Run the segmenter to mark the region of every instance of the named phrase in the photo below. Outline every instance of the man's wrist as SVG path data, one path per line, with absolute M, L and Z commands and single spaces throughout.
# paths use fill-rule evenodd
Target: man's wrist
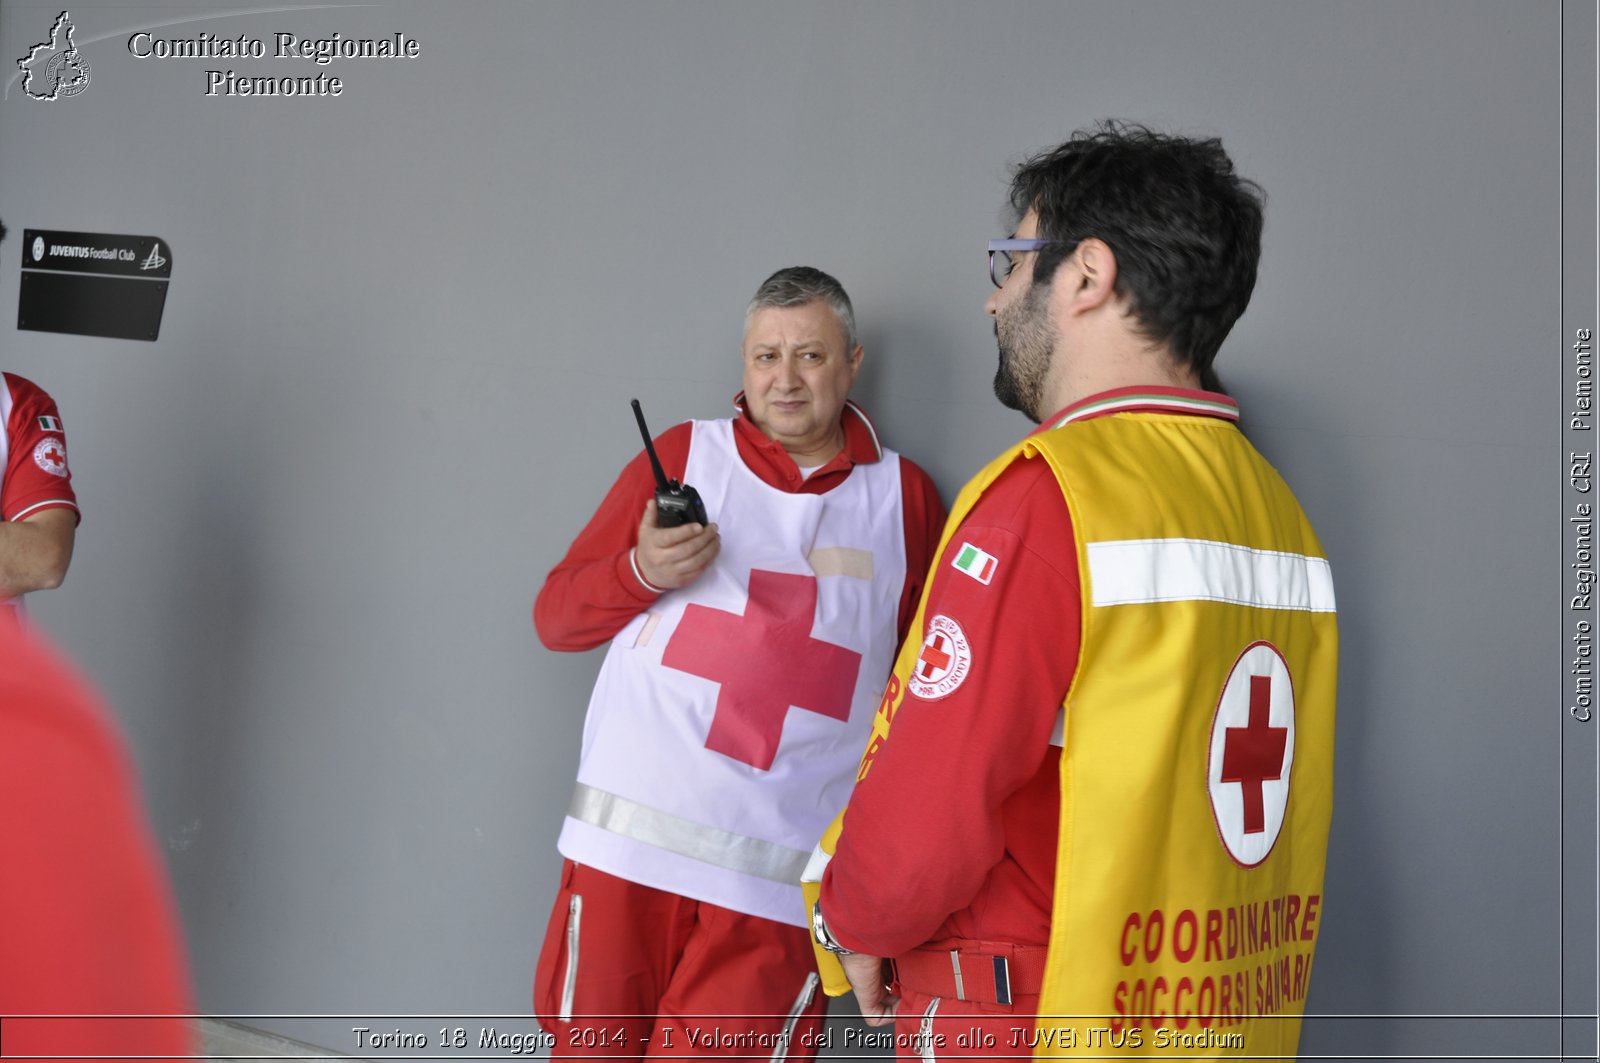
M 830 931 L 822 912 L 819 901 L 813 904 L 811 915 L 812 934 L 815 942 L 826 951 L 839 956 L 856 955 L 853 951 L 840 944 Z
M 639 561 L 637 547 L 631 548 L 627 556 L 629 568 L 638 585 L 650 595 L 659 596 L 667 593 L 667 588 L 658 587 L 647 578 Z

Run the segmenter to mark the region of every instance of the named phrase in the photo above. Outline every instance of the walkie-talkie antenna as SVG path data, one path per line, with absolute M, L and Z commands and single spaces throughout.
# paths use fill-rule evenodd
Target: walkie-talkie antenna
M 656 521 L 660 528 L 671 528 L 692 523 L 706 525 L 708 521 L 704 504 L 697 491 L 692 487 L 667 478 L 657 455 L 638 400 L 634 398 L 631 402 L 658 487 L 655 493 Z
M 653 446 L 652 440 L 644 418 L 639 400 L 635 398 L 630 401 L 643 439 L 645 450 L 649 458 L 655 477 L 658 489 L 662 491 L 669 491 L 669 482 L 660 463 Z

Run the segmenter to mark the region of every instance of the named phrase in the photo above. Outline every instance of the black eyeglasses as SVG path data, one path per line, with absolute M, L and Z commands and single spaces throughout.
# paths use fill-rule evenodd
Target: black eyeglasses
M 1005 278 L 1009 276 L 1014 266 L 1012 252 L 1036 251 L 1046 246 L 1062 243 L 1076 243 L 1076 241 L 1061 241 L 1042 239 L 1023 239 L 1012 238 L 991 240 L 988 244 L 989 266 L 989 275 L 996 288 L 1003 287 Z M 1001 264 L 997 271 L 997 256 Z

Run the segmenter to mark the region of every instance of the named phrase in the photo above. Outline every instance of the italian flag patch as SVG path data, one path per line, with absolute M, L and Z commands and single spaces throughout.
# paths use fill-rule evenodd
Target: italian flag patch
M 997 558 L 967 542 L 963 542 L 952 563 L 953 567 L 985 585 L 989 585 L 998 565 Z
M 40 430 L 48 432 L 61 432 L 62 430 L 60 419 L 50 416 L 39 416 L 37 420 Z

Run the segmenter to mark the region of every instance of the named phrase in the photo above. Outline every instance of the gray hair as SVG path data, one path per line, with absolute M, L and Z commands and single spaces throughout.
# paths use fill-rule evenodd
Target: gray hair
M 755 314 L 762 309 L 797 307 L 818 300 L 824 301 L 836 316 L 845 333 L 847 354 L 857 346 L 856 330 L 852 304 L 841 284 L 829 274 L 811 267 L 795 266 L 778 270 L 762 282 L 748 306 L 745 317 L 746 329 Z

